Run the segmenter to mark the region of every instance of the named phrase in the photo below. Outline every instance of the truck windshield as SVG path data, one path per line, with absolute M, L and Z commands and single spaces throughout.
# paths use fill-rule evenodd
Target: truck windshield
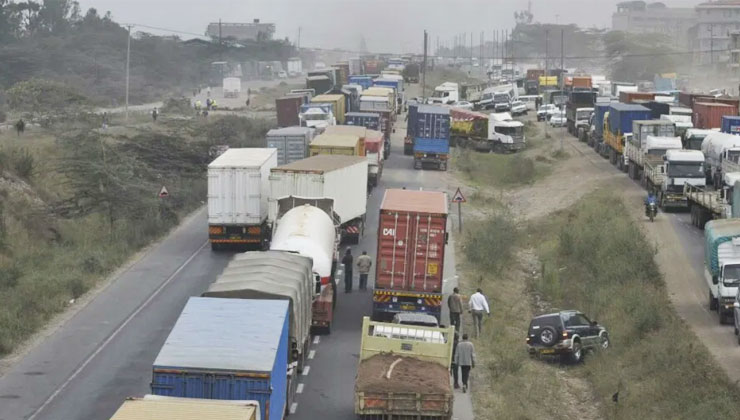
M 657 149 L 649 149 L 648 151 L 648 155 L 651 156 L 655 156 L 660 157 L 664 155 L 665 155 L 667 149 L 661 149 L 655 148 Z
M 317 121 L 326 120 L 327 116 L 326 114 L 308 114 L 304 115 L 304 120 L 311 121 Z
M 731 150 L 727 152 L 727 159 L 733 162 L 738 162 L 738 158 L 740 157 L 740 150 Z
M 521 136 L 523 133 L 523 127 L 497 127 L 496 126 L 495 131 L 501 134 L 509 136 Z
M 449 92 L 447 91 L 439 91 L 435 90 L 432 95 L 432 97 L 437 98 L 444 98 L 449 96 Z
M 695 135 L 690 137 L 689 137 L 686 142 L 685 147 L 689 150 L 701 150 L 701 146 L 703 141 L 705 137 L 705 135 L 701 136 Z
M 496 94 L 494 97 L 494 101 L 497 102 L 508 102 L 509 100 L 509 95 L 505 94 Z
M 669 162 L 667 170 L 667 174 L 669 177 L 682 178 L 701 178 L 705 176 L 703 168 L 703 164 L 700 162 Z
M 576 119 L 579 120 L 588 120 L 591 114 L 591 111 L 577 111 L 576 115 Z
M 740 283 L 740 265 L 729 265 L 724 267 L 723 272 L 723 285 L 730 287 L 737 287 Z

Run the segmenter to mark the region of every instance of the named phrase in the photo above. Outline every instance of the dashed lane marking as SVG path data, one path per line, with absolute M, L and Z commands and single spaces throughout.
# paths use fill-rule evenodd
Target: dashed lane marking
M 302 374 L 303 376 L 307 376 L 308 375 L 310 370 L 310 366 L 305 366 L 303 369 Z
M 297 386 L 296 391 L 297 394 L 301 394 L 302 393 L 304 388 L 304 384 L 303 383 L 299 383 Z
M 291 413 L 289 414 L 295 414 L 295 413 L 297 409 L 298 403 L 295 402 L 291 404 L 289 412 Z
M 308 355 L 308 359 L 313 359 L 315 356 L 316 351 L 315 350 L 311 350 Z
M 319 344 L 320 340 L 320 336 L 315 336 L 313 342 L 313 344 Z

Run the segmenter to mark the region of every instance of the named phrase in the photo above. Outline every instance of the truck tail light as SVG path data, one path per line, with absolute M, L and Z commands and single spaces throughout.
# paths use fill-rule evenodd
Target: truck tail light
M 562 336 L 565 340 L 566 339 L 570 336 L 569 335 L 567 331 L 563 331 Z
M 321 277 L 320 280 L 321 285 L 323 286 L 327 285 L 331 283 L 331 277 L 329 276 L 325 277 Z
M 225 229 L 221 226 L 209 226 L 209 234 L 222 234 L 224 230 Z

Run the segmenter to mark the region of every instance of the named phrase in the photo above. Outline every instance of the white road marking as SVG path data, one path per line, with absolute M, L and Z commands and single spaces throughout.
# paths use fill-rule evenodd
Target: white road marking
M 305 366 L 303 369 L 302 374 L 303 376 L 307 376 L 308 375 L 310 370 L 310 366 Z
M 308 355 L 308 359 L 313 359 L 315 356 L 316 351 L 315 350 L 311 350 Z
M 298 404 L 299 403 L 295 402 L 291 404 L 290 411 L 289 409 L 290 414 L 295 414 L 295 413 L 297 409 Z
M 313 344 L 319 344 L 320 340 L 320 336 L 315 336 L 313 342 Z
M 26 420 L 32 420 L 36 418 L 40 412 L 46 408 L 92 361 L 95 357 L 107 347 L 135 317 L 155 299 L 160 293 L 210 242 L 205 240 L 205 243 L 192 254 L 142 303 L 137 308 L 134 312 L 130 314 L 118 328 L 74 371 L 70 377 L 45 400 L 43 404 L 36 409 Z
M 296 392 L 297 394 L 301 394 L 302 393 L 304 388 L 304 384 L 303 383 L 299 383 L 297 386 Z

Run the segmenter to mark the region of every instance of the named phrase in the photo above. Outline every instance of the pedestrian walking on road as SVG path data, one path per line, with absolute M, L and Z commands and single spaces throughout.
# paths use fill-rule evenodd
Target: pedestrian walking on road
M 372 266 L 372 258 L 368 255 L 366 251 L 363 251 L 361 256 L 357 259 L 357 265 L 359 273 L 359 290 L 367 290 L 367 283 L 369 272 Z
M 344 263 L 345 277 L 345 293 L 350 293 L 352 290 L 352 286 L 353 278 L 352 280 L 353 272 L 353 257 L 351 253 L 351 249 L 349 247 L 346 251 L 345 255 L 342 260 L 343 265 Z
M 17 132 L 17 136 L 19 136 L 24 133 L 25 129 L 25 123 L 21 117 L 15 125 L 16 130 Z
M 463 334 L 463 341 L 457 344 L 454 359 L 455 364 L 460 367 L 462 375 L 463 392 L 467 392 L 469 379 L 470 370 L 475 367 L 475 352 L 473 343 L 469 341 L 468 334 Z
M 457 348 L 459 341 L 459 335 L 456 330 L 454 334 L 453 349 L 451 368 L 451 374 L 453 377 L 454 389 L 460 389 L 459 380 L 459 368 L 456 361 L 456 354 Z
M 463 311 L 463 306 L 462 297 L 459 293 L 459 288 L 455 287 L 452 294 L 448 297 L 448 305 L 450 321 L 450 324 L 455 326 L 456 332 L 460 331 L 460 324 L 461 314 Z
M 478 338 L 481 333 L 483 317 L 484 313 L 490 316 L 489 306 L 486 297 L 482 294 L 482 289 L 478 288 L 475 294 L 472 295 L 469 300 L 469 309 L 472 314 L 475 332 L 476 333 L 475 337 Z
M 152 110 L 152 114 L 153 122 L 157 123 L 156 122 L 158 117 L 158 113 L 159 113 L 157 108 L 156 107 Z

